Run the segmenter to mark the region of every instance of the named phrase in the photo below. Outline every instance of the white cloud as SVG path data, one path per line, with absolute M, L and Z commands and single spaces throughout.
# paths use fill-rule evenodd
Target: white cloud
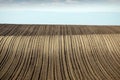
M 7 4 L 9 5 L 5 6 L 6 5 L 0 6 L 0 11 L 3 10 L 3 11 L 12 10 L 27 11 L 43 11 L 58 12 L 120 12 L 120 5 L 118 4 L 74 4 L 76 5 L 72 4 L 68 4 L 68 5 L 62 3 L 62 4 L 57 3 L 47 4 L 44 3 L 40 5 L 38 4 L 34 4 L 30 3 L 32 4 L 20 4 L 19 5 L 17 4 L 12 5 L 14 4 Z

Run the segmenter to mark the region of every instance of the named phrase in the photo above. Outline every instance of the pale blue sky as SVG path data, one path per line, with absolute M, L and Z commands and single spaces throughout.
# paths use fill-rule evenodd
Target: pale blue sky
M 0 23 L 4 23 L 19 24 L 70 24 L 85 25 L 120 25 L 120 13 L 115 13 L 107 12 L 101 13 L 103 12 L 88 12 L 90 13 L 85 12 L 81 13 L 83 12 L 78 13 L 74 12 L 76 13 L 72 12 L 74 13 L 70 12 L 48 12 L 32 11 L 23 11 L 9 12 L 11 11 L 7 12 L 2 12 L 4 11 L 0 12 Z
M 17 24 L 74 24 L 91 25 L 120 25 L 120 4 L 119 2 L 120 0 L 105 0 L 105 4 L 103 0 L 89 0 L 92 1 L 101 1 L 101 3 L 95 2 L 96 3 L 86 2 L 82 3 L 74 2 L 72 2 L 76 0 L 66 0 L 69 3 L 67 4 L 64 0 L 43 0 L 41 1 L 45 3 L 42 3 L 40 2 L 41 0 L 0 0 L 0 23 Z M 80 1 L 89 1 L 87 0 L 77 0 Z M 47 2 L 46 4 L 46 1 L 54 2 L 52 3 Z M 59 3 L 59 2 L 60 1 L 64 2 L 63 3 Z M 57 2 L 55 1 L 59 1 Z M 34 3 L 31 3 L 32 2 Z

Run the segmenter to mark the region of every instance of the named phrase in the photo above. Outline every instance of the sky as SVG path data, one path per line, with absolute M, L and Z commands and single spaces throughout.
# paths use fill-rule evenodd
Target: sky
M 25 24 L 80 24 L 87 25 L 85 24 L 98 25 L 120 25 L 120 0 L 0 0 L 0 23 L 4 23 Z
M 108 2 L 115 2 L 120 0 L 0 0 L 0 2 L 89 2 L 87 1 L 92 2 L 90 1 L 95 2 L 103 2 L 101 1 Z

